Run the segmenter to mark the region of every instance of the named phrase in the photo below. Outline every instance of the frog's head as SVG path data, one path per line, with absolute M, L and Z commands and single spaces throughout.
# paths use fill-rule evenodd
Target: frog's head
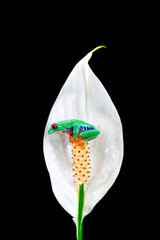
M 64 126 L 59 123 L 53 123 L 49 129 L 48 132 L 48 134 L 57 133 L 64 130 Z

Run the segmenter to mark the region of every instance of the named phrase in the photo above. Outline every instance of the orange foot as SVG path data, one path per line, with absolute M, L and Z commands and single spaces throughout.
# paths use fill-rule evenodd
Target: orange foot
M 75 143 L 75 147 L 79 146 L 77 145 L 82 145 L 84 140 L 86 139 L 81 137 L 80 137 L 79 133 L 78 136 L 76 140 L 76 142 L 74 142 L 74 138 L 73 134 L 69 137 L 69 141 L 73 143 Z

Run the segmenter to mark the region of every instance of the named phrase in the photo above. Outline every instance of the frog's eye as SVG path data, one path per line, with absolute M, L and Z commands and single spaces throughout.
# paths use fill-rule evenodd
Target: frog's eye
M 52 129 L 56 130 L 55 129 L 57 128 L 57 125 L 56 124 L 52 124 Z

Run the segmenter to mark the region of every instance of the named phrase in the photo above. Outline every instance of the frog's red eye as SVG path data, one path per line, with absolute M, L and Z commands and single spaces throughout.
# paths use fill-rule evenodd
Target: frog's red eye
M 57 125 L 56 124 L 52 124 L 52 128 L 55 130 L 57 127 Z

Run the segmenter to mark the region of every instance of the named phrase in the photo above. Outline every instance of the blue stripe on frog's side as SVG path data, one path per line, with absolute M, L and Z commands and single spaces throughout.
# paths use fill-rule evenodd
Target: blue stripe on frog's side
M 94 128 L 89 126 L 80 124 L 79 127 L 79 131 L 87 131 L 95 129 Z
M 71 127 L 66 130 L 70 131 L 73 131 L 73 126 L 71 126 Z
M 85 125 L 81 124 L 79 126 L 79 131 L 85 131 L 94 130 L 95 128 Z M 71 127 L 67 129 L 69 131 L 73 131 L 73 126 L 71 126 Z

